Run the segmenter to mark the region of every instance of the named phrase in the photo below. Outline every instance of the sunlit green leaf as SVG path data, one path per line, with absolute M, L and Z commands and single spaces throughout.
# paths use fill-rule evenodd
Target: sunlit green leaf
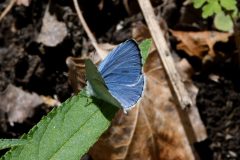
M 141 51 L 142 59 L 142 63 L 144 64 L 148 56 L 149 52 L 152 42 L 150 39 L 147 39 L 142 42 L 141 43 L 139 46 L 139 47 Z
M 202 7 L 202 5 L 208 0 L 193 0 L 193 4 L 194 8 L 198 8 Z
M 17 146 L 23 145 L 27 143 L 27 140 L 21 139 L 0 139 L 0 150 L 3 149 L 9 148 Z
M 206 18 L 213 15 L 214 13 L 218 13 L 222 11 L 221 8 L 221 7 L 218 2 L 217 0 L 212 1 L 214 0 L 210 1 L 209 2 L 209 3 L 203 6 L 203 10 L 202 17 L 205 18 Z
M 228 10 L 234 10 L 238 7 L 236 7 L 237 1 L 235 0 L 220 0 L 220 2 L 221 6 Z
M 217 14 L 216 15 L 214 18 L 214 24 L 217 29 L 224 31 L 229 31 L 233 29 L 233 23 L 229 15 L 225 15 L 224 12 L 221 12 Z

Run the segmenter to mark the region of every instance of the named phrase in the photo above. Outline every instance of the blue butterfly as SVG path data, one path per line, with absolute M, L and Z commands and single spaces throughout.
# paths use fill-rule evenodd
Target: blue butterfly
M 90 93 L 92 95 L 100 99 L 104 100 L 108 102 L 116 105 L 120 105 L 125 111 L 130 109 L 139 100 L 142 95 L 144 84 L 144 77 L 142 71 L 142 62 L 141 57 L 140 50 L 137 43 L 133 40 L 127 40 L 119 45 L 109 53 L 107 57 L 102 61 L 98 67 L 98 70 L 101 76 L 99 76 L 92 72 L 94 69 L 89 67 L 91 62 L 85 62 L 86 66 L 86 76 L 88 81 L 87 84 L 87 89 Z M 109 97 L 103 93 L 104 85 L 109 92 L 118 102 L 109 101 Z

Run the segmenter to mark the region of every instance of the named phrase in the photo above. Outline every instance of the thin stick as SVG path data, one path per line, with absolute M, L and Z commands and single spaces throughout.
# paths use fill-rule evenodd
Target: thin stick
M 1 14 L 0 17 L 0 21 L 4 18 L 14 5 L 16 2 L 16 0 L 10 0 L 10 3 L 8 5 Z
M 151 4 L 149 0 L 138 0 L 138 2 L 142 11 L 151 34 L 154 42 L 155 42 L 159 55 L 163 65 L 163 67 L 166 73 L 172 90 L 173 90 L 173 94 L 176 98 L 178 103 L 177 108 L 184 129 L 189 142 L 191 144 L 196 141 L 196 136 L 190 120 L 188 115 L 188 111 L 187 108 L 191 106 L 192 106 L 192 101 L 187 92 L 179 74 L 176 69 L 174 63 L 170 50 L 164 37 L 164 35 L 160 28 L 155 16 L 154 11 Z
M 94 36 L 90 30 L 84 18 L 80 8 L 78 4 L 78 1 L 77 0 L 73 0 L 74 6 L 77 12 L 77 14 L 82 25 L 84 29 L 92 44 L 96 51 L 99 55 L 101 58 L 102 60 L 106 55 L 106 54 L 104 50 L 99 47 L 95 37 Z
M 157 21 L 156 22 L 156 17 L 154 13 L 153 9 L 149 1 L 150 0 L 138 0 L 148 26 L 151 33 L 153 39 L 155 43 L 164 68 L 166 73 L 167 74 L 170 81 L 172 87 L 175 93 L 176 97 L 179 102 L 182 109 L 192 106 L 192 101 L 187 92 L 179 74 L 176 69 L 174 63 L 170 50 L 164 37 L 164 33 L 161 30 Z

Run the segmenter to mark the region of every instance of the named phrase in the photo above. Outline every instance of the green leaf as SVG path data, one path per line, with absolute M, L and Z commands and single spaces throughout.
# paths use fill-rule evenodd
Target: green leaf
M 208 3 L 209 4 L 204 5 L 202 9 L 203 10 L 202 15 L 203 18 L 206 18 L 213 15 L 215 12 L 216 14 L 222 11 L 221 8 L 220 3 L 219 5 L 218 0 L 209 0 Z
M 216 15 L 214 18 L 214 24 L 217 29 L 224 31 L 231 31 L 233 28 L 233 23 L 229 15 L 225 15 L 224 12 L 221 12 L 217 14 Z
M 139 46 L 142 58 L 142 63 L 145 64 L 145 62 L 148 56 L 150 48 L 152 44 L 152 43 L 151 39 L 147 39 L 142 42 L 141 43 Z
M 21 138 L 25 139 L 29 142 L 24 145 L 15 147 L 5 154 L 1 159 L 8 160 L 75 160 L 79 160 L 98 139 L 100 136 L 109 126 L 113 117 L 117 111 L 116 107 L 114 107 L 101 101 L 98 101 L 87 97 L 86 92 L 82 91 L 79 95 L 74 96 L 66 101 L 59 107 L 54 109 L 45 117 L 26 135 Z
M 205 0 L 193 0 L 193 4 L 194 8 L 198 8 L 197 9 L 201 7 L 202 7 L 202 5 L 207 1 Z
M 236 10 L 237 6 L 235 5 L 237 5 L 237 1 L 235 0 L 220 0 L 220 2 L 221 6 L 225 8 L 227 10 Z
M 27 143 L 27 140 L 21 139 L 0 139 L 0 150 L 13 147 L 23 145 Z
M 121 108 L 121 104 L 110 94 L 101 75 L 98 71 L 96 67 L 91 60 L 87 59 L 86 61 L 85 59 L 86 77 L 88 81 L 87 87 L 87 91 L 90 91 L 89 95 L 91 95 L 106 102 L 115 106 Z

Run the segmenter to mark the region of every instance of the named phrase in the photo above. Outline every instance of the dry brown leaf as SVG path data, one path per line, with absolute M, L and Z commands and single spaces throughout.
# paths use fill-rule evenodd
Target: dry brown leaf
M 147 62 L 144 68 L 146 75 L 146 84 L 143 98 L 139 104 L 133 109 L 127 115 L 120 111 L 113 120 L 111 128 L 104 134 L 102 136 L 96 144 L 91 148 L 90 153 L 94 160 L 109 160 L 122 159 L 129 160 L 136 159 L 167 160 L 189 160 L 194 159 L 192 152 L 179 118 L 178 113 L 163 70 L 160 64 L 157 52 L 156 52 L 149 55 Z M 205 130 L 200 120 L 196 117 L 194 124 L 198 130 L 195 132 L 203 132 L 200 137 L 202 138 L 206 137 Z
M 211 57 L 213 58 L 216 55 L 213 48 L 216 42 L 227 42 L 229 37 L 231 34 L 230 33 L 226 33 L 214 31 L 207 31 L 195 32 L 191 32 L 177 31 L 171 30 L 172 35 L 181 43 L 177 44 L 177 49 L 185 51 L 188 55 L 192 56 L 196 56 L 200 58 L 204 58 L 207 54 Z
M 34 108 L 43 103 L 43 102 L 42 98 L 35 93 L 31 93 L 31 94 L 26 92 L 21 89 L 14 86 L 10 84 L 6 89 L 5 91 L 0 94 L 0 101 L 1 99 L 0 107 L 0 111 L 6 114 L 11 125 L 13 125 L 15 121 L 16 122 L 21 123 L 27 118 L 32 116 Z
M 47 46 L 53 47 L 57 45 L 63 41 L 63 40 L 67 35 L 67 31 L 66 24 L 62 22 L 59 22 L 55 16 L 50 14 L 48 8 L 50 7 L 47 7 L 47 8 L 44 15 L 43 19 L 43 23 L 40 34 L 39 34 L 37 38 L 37 42 L 42 43 Z
M 86 84 L 85 79 L 85 69 L 84 58 L 81 58 L 69 57 L 66 59 L 66 63 L 67 65 L 69 70 L 68 71 L 68 80 L 75 93 L 78 93 L 79 90 L 83 89 Z

